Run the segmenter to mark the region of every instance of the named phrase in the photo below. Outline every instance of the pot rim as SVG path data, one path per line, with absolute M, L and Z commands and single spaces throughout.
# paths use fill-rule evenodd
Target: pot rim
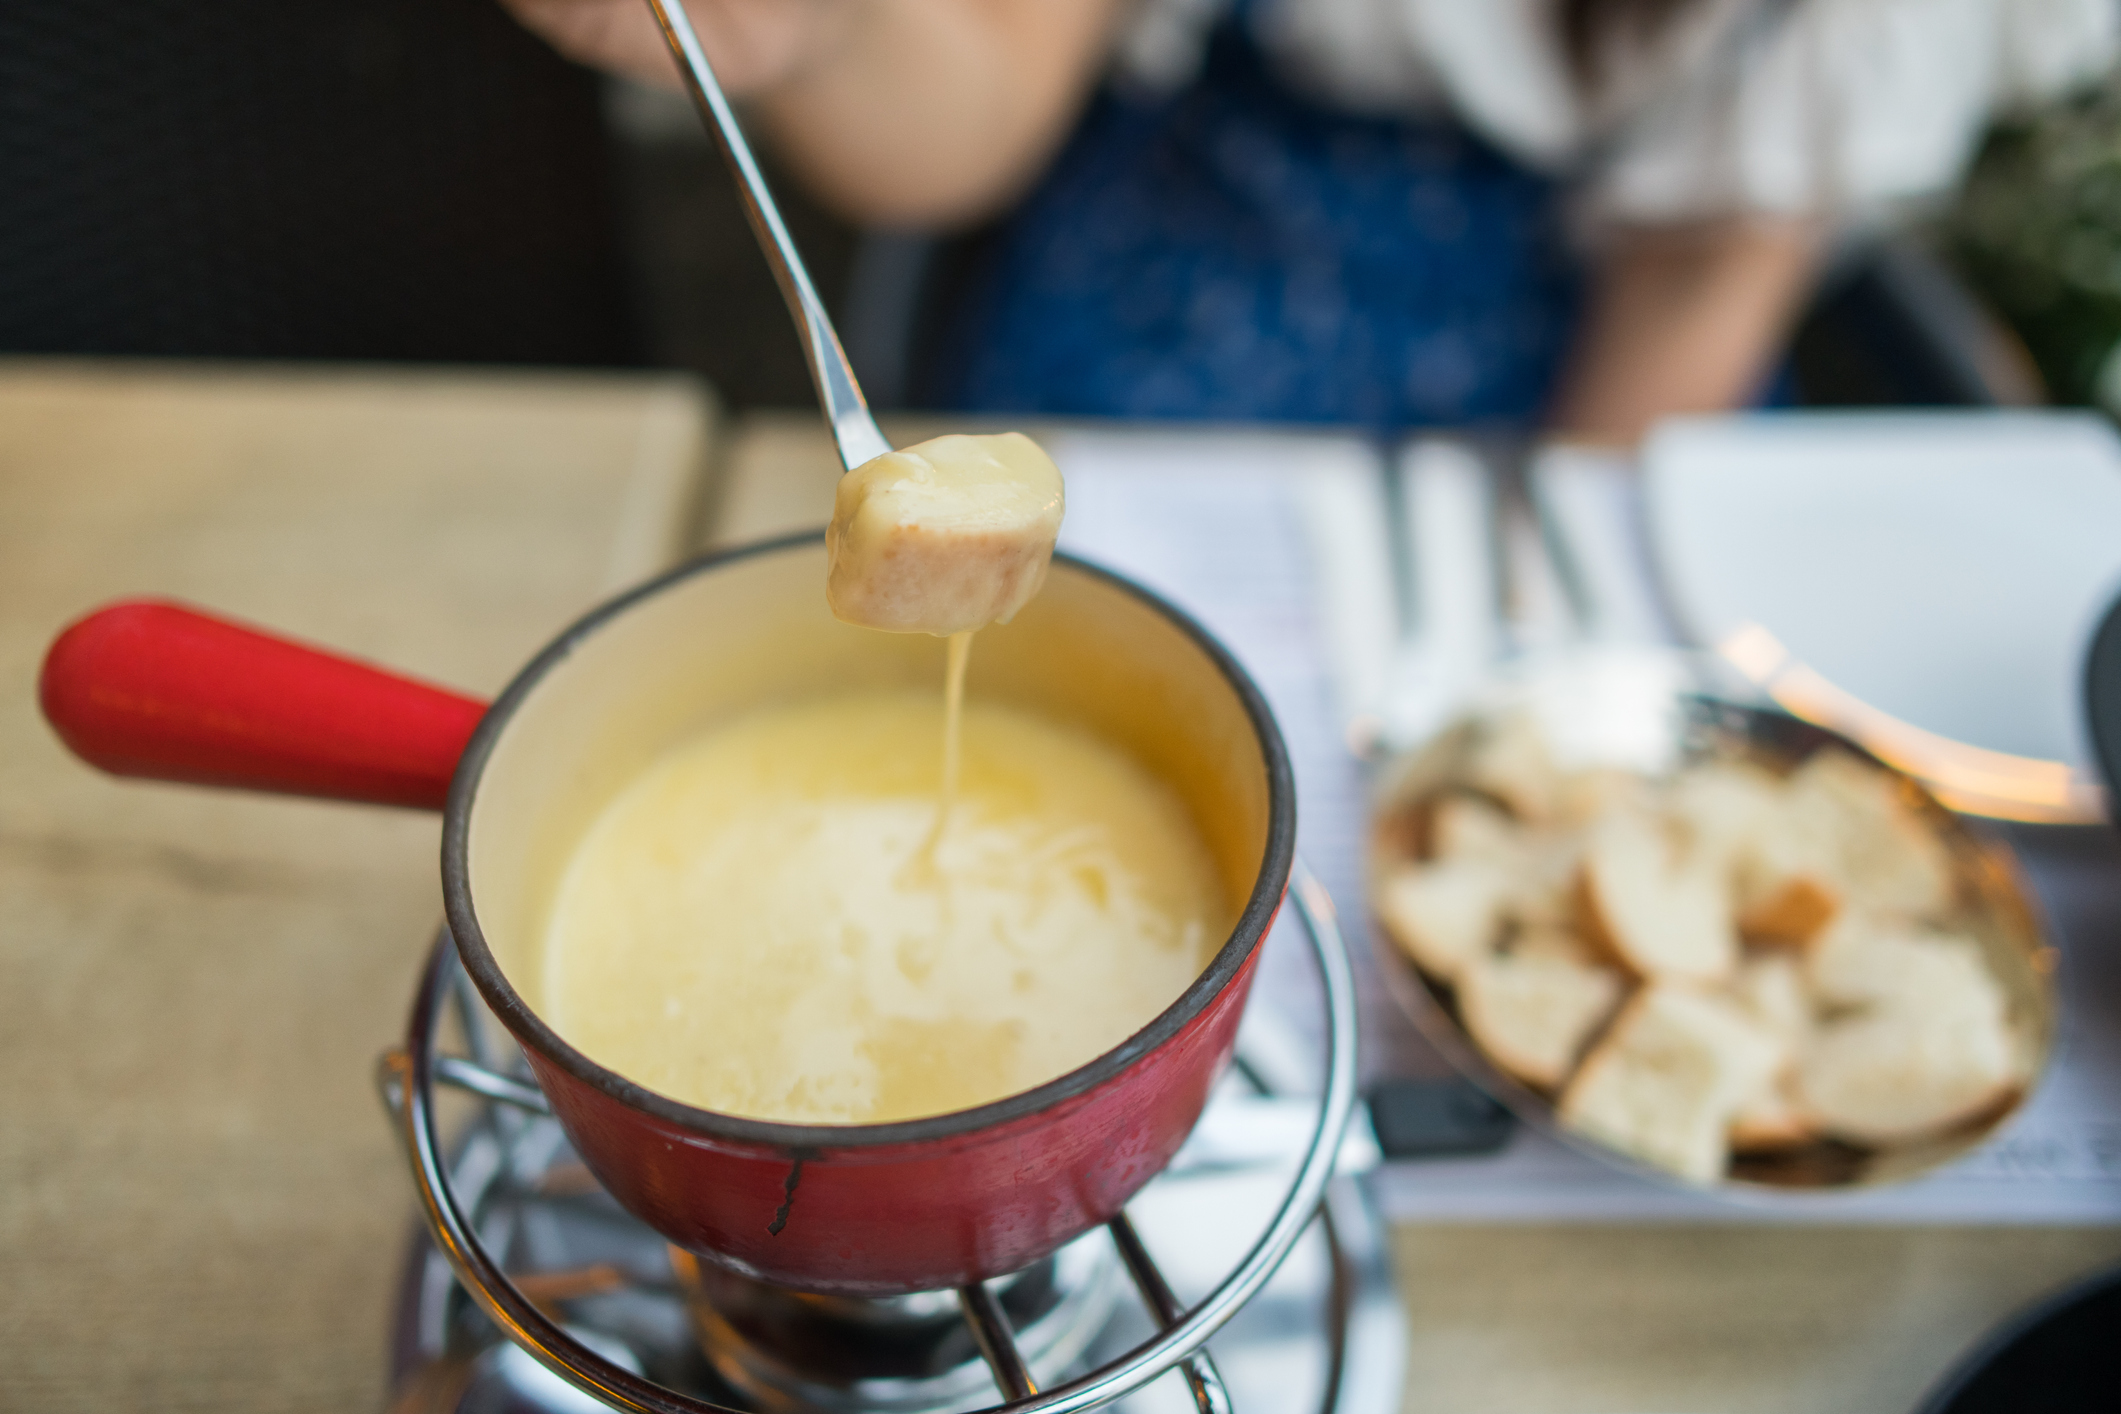
M 517 709 L 552 671 L 604 625 L 642 602 L 698 575 L 741 561 L 823 543 L 823 532 L 813 530 L 700 555 L 593 609 L 568 627 L 521 670 L 483 716 L 455 769 L 444 813 L 441 862 L 445 915 L 462 963 L 486 1002 L 517 1039 L 573 1078 L 621 1103 L 681 1128 L 733 1143 L 802 1151 L 884 1148 L 966 1136 L 1046 1111 L 1103 1085 L 1178 1035 L 1239 973 L 1264 938 L 1285 894 L 1294 856 L 1296 801 L 1289 753 L 1263 695 L 1236 659 L 1196 620 L 1160 596 L 1116 572 L 1062 551 L 1053 559 L 1131 596 L 1165 618 L 1200 647 L 1236 694 L 1260 743 L 1268 784 L 1267 839 L 1255 884 L 1224 945 L 1180 996 L 1139 1031 L 1089 1062 L 1039 1086 L 969 1109 L 878 1124 L 811 1125 L 743 1118 L 686 1104 L 635 1083 L 589 1058 L 558 1035 L 522 998 L 501 970 L 480 928 L 468 878 L 469 819 L 486 764 Z

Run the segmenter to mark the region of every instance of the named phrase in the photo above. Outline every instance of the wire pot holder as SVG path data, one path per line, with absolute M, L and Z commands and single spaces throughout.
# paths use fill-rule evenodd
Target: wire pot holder
M 958 1290 L 963 1317 L 1003 1399 L 980 1414 L 1068 1414 L 1104 1406 L 1180 1366 L 1200 1414 L 1232 1414 L 1228 1393 L 1204 1346 L 1276 1272 L 1320 1208 L 1356 1098 L 1356 1021 L 1352 972 L 1329 897 L 1299 859 L 1292 872 L 1289 897 L 1323 981 L 1325 1075 L 1315 1125 L 1294 1176 L 1268 1224 L 1236 1267 L 1190 1312 L 1181 1305 L 1123 1213 L 1107 1224 L 1116 1248 L 1159 1333 L 1097 1369 L 1045 1390 L 1037 1390 L 999 1303 L 984 1284 Z M 458 1006 L 468 1035 L 477 1037 L 477 1002 L 445 929 L 424 974 L 404 1042 L 379 1058 L 377 1083 L 403 1141 L 431 1237 L 466 1291 L 504 1334 L 554 1374 L 611 1407 L 637 1414 L 750 1414 L 666 1388 L 615 1363 L 570 1335 L 512 1282 L 469 1224 L 449 1176 L 435 1114 L 435 1085 L 444 1084 L 538 1115 L 551 1113 L 545 1097 L 533 1084 L 506 1073 L 487 1055 L 460 1056 L 437 1051 L 437 1033 L 448 1006 Z

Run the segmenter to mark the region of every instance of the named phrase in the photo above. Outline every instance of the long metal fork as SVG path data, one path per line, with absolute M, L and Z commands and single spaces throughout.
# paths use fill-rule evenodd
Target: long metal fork
M 772 267 L 802 340 L 815 384 L 845 469 L 852 469 L 892 449 L 870 411 L 839 338 L 791 238 L 728 101 L 711 68 L 681 0 L 647 0 L 673 52 L 695 104 L 738 181 L 739 192 L 753 232 Z

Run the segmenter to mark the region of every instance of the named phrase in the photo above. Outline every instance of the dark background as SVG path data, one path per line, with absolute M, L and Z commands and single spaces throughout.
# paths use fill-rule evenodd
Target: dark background
M 719 159 L 681 97 L 606 83 L 557 58 L 488 0 L 362 0 L 332 7 L 251 0 L 113 0 L 95 7 L 0 0 L 0 352 L 682 368 L 701 373 L 733 408 L 814 405 L 796 339 Z M 2024 348 L 1922 243 L 1906 240 L 1844 252 L 1793 340 L 1784 398 L 1815 405 L 2026 402 L 2042 395 Z M 933 252 L 918 242 L 864 235 L 818 209 L 770 168 L 790 226 L 877 402 L 895 406 Z

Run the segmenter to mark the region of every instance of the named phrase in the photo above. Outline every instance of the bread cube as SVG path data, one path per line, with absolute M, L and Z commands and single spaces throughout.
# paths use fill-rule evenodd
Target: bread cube
M 1731 985 L 1733 999 L 1748 1019 L 1794 1048 L 1803 1046 L 1815 1027 L 1813 1008 L 1799 965 L 1786 954 L 1764 954 L 1745 959 Z
M 1789 779 L 1793 817 L 1821 836 L 1833 840 L 1839 876 L 1848 893 L 1872 910 L 1919 916 L 1936 916 L 1948 910 L 1954 897 L 1950 852 L 1931 825 L 1910 807 L 1898 779 L 1842 750 L 1828 748 L 1815 753 Z
M 1377 909 L 1388 934 L 1421 969 L 1442 981 L 1454 982 L 1464 964 L 1493 945 L 1501 928 L 1503 902 L 1510 886 L 1509 871 L 1492 861 L 1475 857 L 1460 857 L 1404 867 L 1385 877 L 1376 890 Z
M 1577 880 L 1583 852 L 1582 836 L 1569 832 L 1527 832 L 1525 846 L 1519 851 L 1502 908 L 1507 919 L 1525 928 L 1573 930 L 1578 926 Z
M 1748 1154 L 1773 1153 L 1801 1147 L 1820 1138 L 1819 1126 L 1796 1095 L 1794 1069 L 1787 1068 L 1771 1078 L 1737 1108 L 1728 1130 L 1728 1143 L 1733 1153 Z
M 1516 712 L 1489 723 L 1474 747 L 1464 772 L 1466 784 L 1503 802 L 1520 821 L 1541 824 L 1555 817 L 1560 780 L 1542 732 L 1529 712 Z
M 1838 889 L 1820 877 L 1799 873 L 1786 876 L 1770 887 L 1755 890 L 1740 901 L 1735 925 L 1747 939 L 1770 945 L 1809 946 L 1842 910 L 1843 899 Z
M 1939 1133 L 1994 1109 L 2016 1092 L 2026 1072 L 2025 1047 L 2009 1017 L 2008 1002 L 1974 939 L 1902 925 L 1853 918 L 1831 930 L 1806 960 L 1804 977 L 1817 1002 L 1840 1013 L 1823 1025 L 1798 1066 L 1796 1095 L 1824 1131 L 1854 1143 L 1884 1145 Z
M 1805 959 L 1802 976 L 1817 1005 L 1825 1009 L 1913 1009 L 1931 1013 L 1967 1010 L 2000 1012 L 2005 1005 L 2002 993 L 1974 939 L 1902 923 L 1853 917 L 1829 929 Z
M 1746 958 L 1731 985 L 1731 996 L 1740 1011 L 1764 1032 L 1778 1039 L 1785 1048 L 1785 1062 L 1739 1105 L 1728 1131 L 1732 1148 L 1738 1152 L 1764 1152 L 1797 1147 L 1818 1137 L 1817 1127 L 1795 1097 L 1795 1064 L 1815 1033 L 1815 1013 L 1798 964 L 1788 953 L 1769 953 Z
M 1063 479 L 1049 456 L 1022 433 L 990 436 L 949 435 L 880 456 L 848 472 L 839 483 L 827 536 L 829 561 L 827 600 L 834 614 L 846 622 L 887 631 L 951 635 L 1010 620 L 1043 585 L 1064 510 Z
M 1521 833 L 1512 818 L 1490 802 L 1478 796 L 1456 793 L 1444 796 L 1433 808 L 1430 830 L 1432 855 L 1441 859 L 1471 855 L 1507 861 L 1522 849 Z
M 1643 977 L 1714 981 L 1730 976 L 1740 956 L 1728 890 L 1720 873 L 1706 864 L 1681 857 L 1659 820 L 1630 810 L 1607 818 L 1592 829 L 1581 868 L 1580 889 L 1587 930 L 1633 972 Z
M 1626 987 L 1620 973 L 1592 962 L 1587 949 L 1564 934 L 1535 934 L 1506 951 L 1479 954 L 1459 971 L 1458 1011 L 1473 1039 L 1499 1067 L 1526 1082 L 1547 1089 L 1558 1088 L 1573 1067 L 1586 1041 L 1609 1015 Z
M 1564 1125 L 1645 1162 L 1698 1184 L 1720 1179 L 1728 1165 L 1730 1125 L 1740 1105 L 1759 1090 L 1781 1065 L 1786 1049 L 1729 1002 L 1683 984 L 1656 981 L 1640 990 L 1568 1084 L 1556 1113 Z
M 1781 813 L 1783 790 L 1782 781 L 1763 768 L 1745 761 L 1710 761 L 1685 768 L 1673 780 L 1667 794 L 1668 808 L 1686 833 L 1694 856 L 1728 870 L 1736 867 L 1740 855 L 1759 835 L 1776 827 Z
M 1825 1132 L 1854 1143 L 1881 1146 L 1931 1136 L 1992 1112 L 2012 1098 L 2021 1083 L 2020 1048 L 2001 1009 L 1966 1007 L 1930 1013 L 1910 1006 L 1864 1012 L 1826 1025 L 1798 1067 L 1797 1093 L 1803 1106 Z
M 1614 811 L 1645 807 L 1651 790 L 1642 776 L 1623 768 L 1596 767 L 1569 773 L 1559 777 L 1555 800 L 1557 818 L 1560 823 L 1574 827 L 1585 826 Z

